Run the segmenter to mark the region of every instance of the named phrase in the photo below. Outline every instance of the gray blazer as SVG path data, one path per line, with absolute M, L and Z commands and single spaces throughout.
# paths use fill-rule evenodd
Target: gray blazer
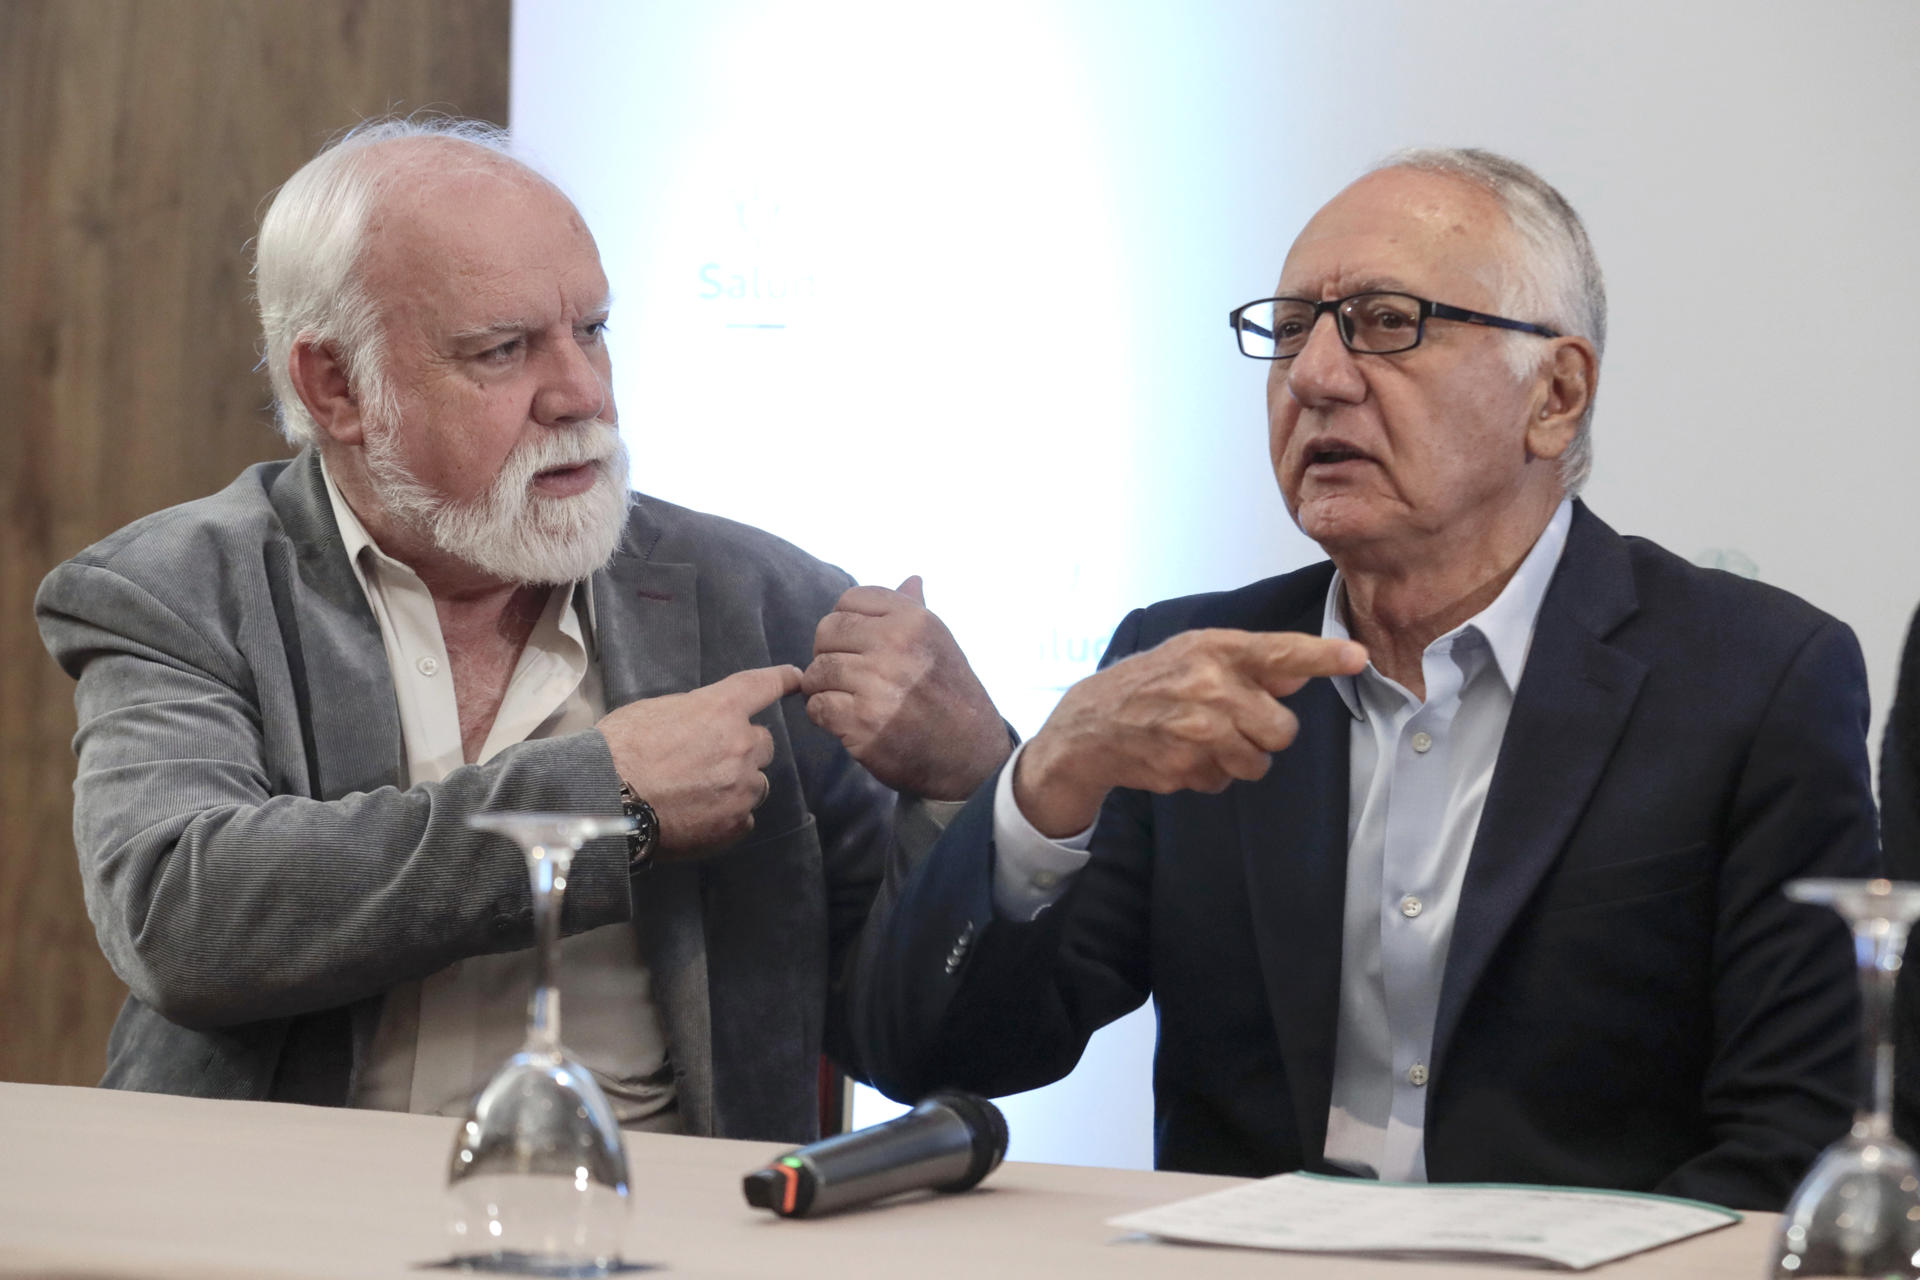
M 409 787 L 392 684 L 377 624 L 344 553 L 315 454 L 251 467 L 221 493 L 138 520 L 51 572 L 35 600 L 42 638 L 77 683 L 75 834 L 87 905 L 107 958 L 132 991 L 112 1035 L 104 1085 L 203 1096 L 344 1104 L 364 1066 L 386 990 L 469 956 L 531 946 L 531 902 L 520 855 L 504 841 L 467 830 L 462 819 L 480 809 L 614 811 L 619 783 L 605 740 L 595 731 L 521 744 L 435 783 Z M 569 934 L 630 918 L 638 928 L 673 1057 L 683 1117 L 691 1133 L 801 1141 L 815 1134 L 817 1061 L 824 1047 L 852 1070 L 837 993 L 886 858 L 896 799 L 809 721 L 798 696 L 761 715 L 776 742 L 771 791 L 746 842 L 703 863 L 661 866 L 629 879 L 622 840 L 593 841 L 573 864 L 562 925 Z M 747 667 L 809 662 L 815 626 L 851 580 L 768 533 L 637 496 L 621 548 L 591 583 L 601 670 L 608 707 L 700 686 Z

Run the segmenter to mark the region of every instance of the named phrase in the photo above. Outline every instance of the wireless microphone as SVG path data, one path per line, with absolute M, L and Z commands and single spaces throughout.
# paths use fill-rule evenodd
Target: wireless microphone
M 768 1166 L 745 1176 L 742 1187 L 748 1204 L 790 1218 L 831 1212 L 908 1191 L 930 1188 L 942 1192 L 960 1192 L 973 1187 L 1001 1162 L 1009 1139 L 1003 1115 L 991 1102 L 959 1091 L 941 1091 L 928 1096 L 905 1115 L 878 1125 L 821 1140 L 778 1157 Z

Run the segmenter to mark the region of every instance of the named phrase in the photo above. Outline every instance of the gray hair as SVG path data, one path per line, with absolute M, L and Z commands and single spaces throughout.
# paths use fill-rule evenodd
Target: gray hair
M 333 346 L 356 393 L 391 420 L 393 414 L 384 374 L 384 339 L 380 311 L 360 279 L 369 216 L 396 167 L 372 154 L 380 144 L 403 139 L 437 139 L 472 149 L 475 161 L 504 160 L 527 167 L 512 156 L 506 131 L 485 122 L 434 116 L 370 120 L 338 136 L 296 172 L 271 199 L 255 246 L 254 281 L 264 343 L 263 360 L 271 380 L 279 432 L 296 447 L 316 443 L 317 427 L 292 384 L 287 365 L 294 346 L 303 341 Z
M 1495 198 L 1519 239 L 1522 254 L 1506 271 L 1503 311 L 1510 316 L 1548 325 L 1565 334 L 1585 337 L 1593 344 L 1597 359 L 1605 350 L 1607 308 L 1604 281 L 1595 253 L 1580 217 L 1560 193 L 1532 170 L 1509 158 L 1474 148 L 1409 149 L 1385 158 L 1373 171 L 1404 168 L 1453 176 L 1482 187 Z M 1569 495 L 1578 494 L 1592 469 L 1592 398 L 1560 463 L 1561 488 Z M 1508 340 L 1507 355 L 1516 376 L 1531 376 L 1541 368 L 1537 342 L 1515 334 Z

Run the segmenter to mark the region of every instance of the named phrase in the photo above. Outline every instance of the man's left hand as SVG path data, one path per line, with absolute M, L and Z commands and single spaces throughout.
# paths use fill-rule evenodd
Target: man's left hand
M 967 798 L 1007 757 L 1012 746 L 1004 723 L 946 626 L 925 607 L 919 576 L 912 576 L 896 591 L 866 585 L 848 589 L 816 629 L 815 657 L 801 682 L 811 720 L 840 739 L 852 756 L 888 787 L 933 799 L 954 800 Z

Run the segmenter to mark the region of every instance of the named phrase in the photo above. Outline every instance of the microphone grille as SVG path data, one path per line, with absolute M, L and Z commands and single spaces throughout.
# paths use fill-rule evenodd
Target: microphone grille
M 937 1189 L 944 1192 L 964 1191 L 977 1184 L 1000 1163 L 1005 1154 L 1009 1138 L 1004 1115 L 994 1104 L 982 1097 L 956 1090 L 942 1090 L 929 1095 L 925 1100 L 943 1105 L 962 1120 L 971 1138 L 972 1153 L 966 1173 L 960 1178 Z

